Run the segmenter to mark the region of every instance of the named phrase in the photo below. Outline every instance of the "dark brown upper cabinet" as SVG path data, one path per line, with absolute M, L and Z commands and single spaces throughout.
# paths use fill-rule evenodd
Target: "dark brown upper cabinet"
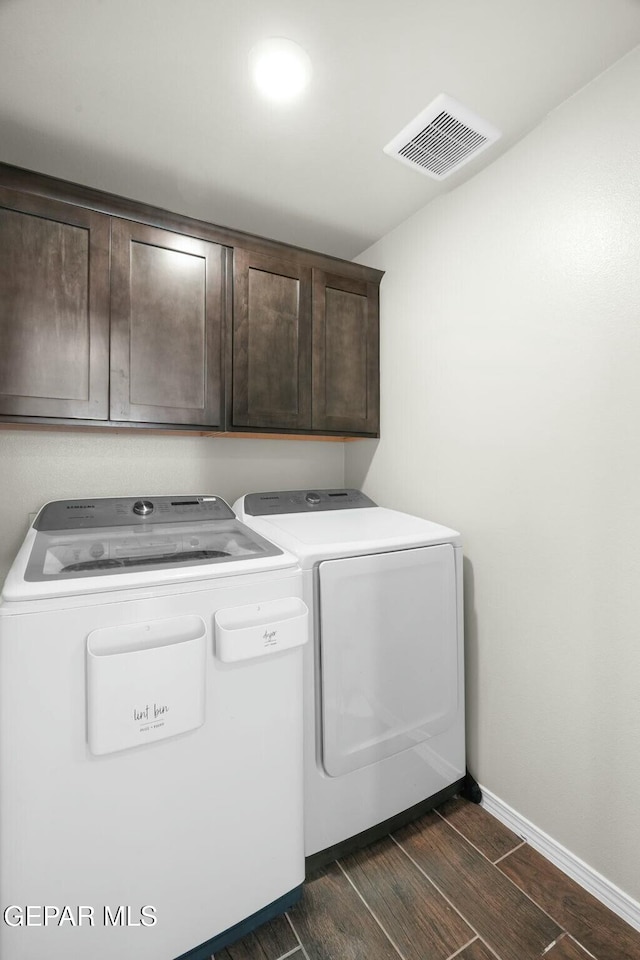
M 99 419 L 108 418 L 109 328 L 109 217 L 81 207 L 0 187 L 0 415 L 15 416 Z
M 166 429 L 235 434 L 249 433 L 345 437 L 378 435 L 378 288 L 383 273 L 375 269 L 193 219 L 102 192 L 0 163 L 0 421 L 117 426 L 127 424 Z
M 233 359 L 233 403 L 232 426 L 262 429 L 377 435 L 379 426 L 379 362 L 378 283 L 353 279 L 279 259 L 235 249 L 234 256 Z
M 320 432 L 338 432 L 377 435 L 379 430 L 379 327 L 378 284 L 339 276 L 320 270 L 313 270 L 313 359 L 312 428 Z
M 225 248 L 211 242 L 133 222 L 113 219 L 112 232 L 111 313 L 111 393 L 110 414 L 111 420 L 183 425 L 190 424 L 220 429 L 223 425 L 223 337 Z
M 234 252 L 233 337 L 233 378 L 231 427 L 251 427 L 259 429 L 311 430 L 311 267 L 237 248 Z

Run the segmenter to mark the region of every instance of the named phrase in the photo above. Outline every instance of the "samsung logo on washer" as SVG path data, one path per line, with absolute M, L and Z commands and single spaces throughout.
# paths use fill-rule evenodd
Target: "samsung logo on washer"
M 88 905 L 76 906 L 31 905 L 25 906 L 12 905 L 4 908 L 3 917 L 5 925 L 12 927 L 68 926 L 76 927 L 101 925 L 107 927 L 151 927 L 157 923 L 156 908 L 150 905 L 134 908 L 127 905 L 120 905 L 114 908 L 107 906 L 96 908 Z

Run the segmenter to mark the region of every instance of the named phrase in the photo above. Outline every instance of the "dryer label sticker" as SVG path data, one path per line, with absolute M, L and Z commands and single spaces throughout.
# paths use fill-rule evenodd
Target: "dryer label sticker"
M 277 637 L 277 629 L 269 630 L 266 628 L 263 635 L 264 645 L 266 647 L 274 646 L 278 644 Z

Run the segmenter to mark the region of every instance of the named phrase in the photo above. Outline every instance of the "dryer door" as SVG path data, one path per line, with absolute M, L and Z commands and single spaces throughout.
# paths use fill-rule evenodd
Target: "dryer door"
M 416 745 L 449 728 L 458 710 L 458 654 L 455 562 L 453 545 L 441 545 L 321 562 L 319 572 L 321 691 L 324 769 L 332 777 L 340 776 Z

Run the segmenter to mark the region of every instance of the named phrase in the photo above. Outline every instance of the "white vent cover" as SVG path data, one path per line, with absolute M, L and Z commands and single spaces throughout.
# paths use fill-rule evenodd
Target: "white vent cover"
M 499 131 L 468 108 L 446 94 L 441 94 L 384 147 L 384 152 L 413 168 L 438 180 L 443 179 L 464 165 L 502 136 Z

